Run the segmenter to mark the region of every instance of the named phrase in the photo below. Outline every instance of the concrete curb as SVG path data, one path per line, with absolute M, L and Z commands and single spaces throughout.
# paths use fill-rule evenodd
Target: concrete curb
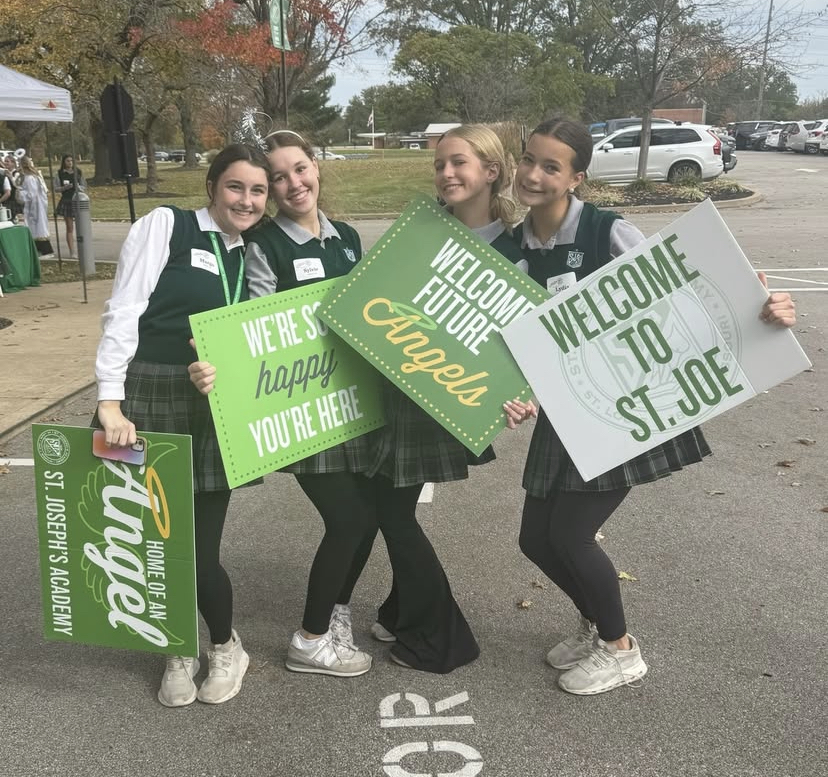
M 84 392 L 95 387 L 96 382 L 92 381 L 75 388 L 70 387 L 68 392 L 64 396 L 45 407 L 40 408 L 29 416 L 13 421 L 10 426 L 0 429 L 0 445 L 7 444 L 20 435 L 28 430 L 32 424 L 38 421 L 38 419 L 51 413 L 58 410 L 68 402 L 74 399 Z

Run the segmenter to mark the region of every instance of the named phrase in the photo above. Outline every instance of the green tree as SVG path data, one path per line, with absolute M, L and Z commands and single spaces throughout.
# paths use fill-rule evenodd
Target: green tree
M 456 116 L 441 109 L 435 102 L 432 91 L 424 85 L 413 82 L 405 84 L 392 83 L 368 88 L 352 99 L 345 111 L 345 123 L 354 133 L 367 131 L 368 117 L 373 109 L 375 112 L 375 125 L 378 131 L 384 131 L 394 133 L 404 133 L 424 130 L 429 123 L 456 120 Z
M 577 66 L 578 56 L 574 50 L 557 44 L 544 49 L 531 37 L 521 34 L 507 34 L 463 25 L 444 32 L 428 31 L 415 33 L 401 47 L 394 60 L 394 71 L 431 90 L 435 104 L 464 122 L 537 119 L 550 109 L 573 113 L 579 110 L 582 98 L 582 74 Z

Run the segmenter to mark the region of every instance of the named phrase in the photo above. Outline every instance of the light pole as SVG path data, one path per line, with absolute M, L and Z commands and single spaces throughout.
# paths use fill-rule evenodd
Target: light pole
M 763 54 L 761 68 L 759 76 L 759 84 L 757 102 L 757 114 L 756 119 L 760 121 L 763 107 L 763 98 L 765 86 L 767 61 L 767 57 L 772 19 L 773 5 L 773 0 L 770 0 L 770 2 L 766 32 L 763 50 Z

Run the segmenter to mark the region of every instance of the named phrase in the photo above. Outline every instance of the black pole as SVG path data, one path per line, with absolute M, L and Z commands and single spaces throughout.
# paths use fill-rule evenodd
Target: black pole
M 118 88 L 118 78 L 113 78 L 116 107 L 116 118 L 118 125 L 118 135 L 121 147 L 121 155 L 123 160 L 127 160 L 127 136 L 126 129 L 123 125 L 123 109 L 120 92 Z M 136 218 L 133 194 L 131 182 L 132 177 L 128 169 L 125 175 L 131 223 L 135 222 Z
M 289 127 L 288 116 L 287 85 L 286 54 L 285 50 L 282 48 L 281 55 L 282 53 L 281 62 L 281 69 L 283 93 L 282 100 L 283 98 L 283 108 L 285 129 Z

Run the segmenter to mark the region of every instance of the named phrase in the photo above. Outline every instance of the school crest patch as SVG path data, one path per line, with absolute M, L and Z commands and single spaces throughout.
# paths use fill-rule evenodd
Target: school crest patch
M 356 261 L 356 257 L 355 253 L 351 248 L 345 247 L 344 252 L 346 256 L 350 262 L 355 263 Z
M 581 267 L 583 261 L 584 253 L 580 251 L 569 251 L 568 254 L 566 263 L 568 267 L 573 268 L 577 268 Z

